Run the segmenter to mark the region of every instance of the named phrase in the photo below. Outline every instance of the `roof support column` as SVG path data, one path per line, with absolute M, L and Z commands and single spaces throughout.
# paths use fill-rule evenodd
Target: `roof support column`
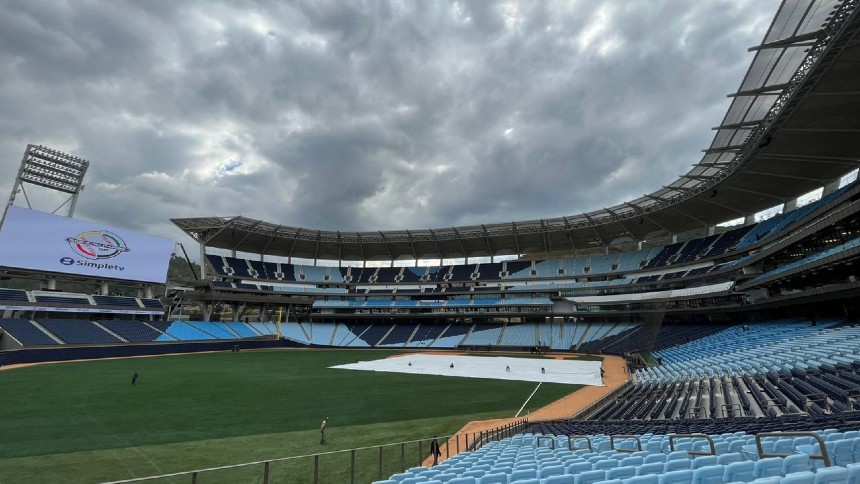
M 199 249 L 201 272 L 200 276 L 201 280 L 205 280 L 206 276 L 207 276 L 206 272 L 206 267 L 205 246 L 204 242 L 200 241 L 198 245 L 199 245 Z

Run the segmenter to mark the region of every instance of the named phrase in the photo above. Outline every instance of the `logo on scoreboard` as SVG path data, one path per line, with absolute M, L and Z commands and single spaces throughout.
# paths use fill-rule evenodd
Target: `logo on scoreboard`
M 109 259 L 130 251 L 129 247 L 121 237 L 113 232 L 105 231 L 88 231 L 80 234 L 75 237 L 67 237 L 66 241 L 74 252 L 82 257 L 93 260 L 98 260 Z

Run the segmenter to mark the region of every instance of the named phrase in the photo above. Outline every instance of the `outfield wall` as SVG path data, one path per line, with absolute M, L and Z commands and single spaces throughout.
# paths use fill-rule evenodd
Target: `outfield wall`
M 293 347 L 307 348 L 308 346 L 288 340 L 234 340 L 145 344 L 98 346 L 66 346 L 51 348 L 25 348 L 0 352 L 0 366 L 29 363 L 129 357 L 192 353 L 214 351 L 230 351 L 235 345 L 242 349 L 256 349 Z

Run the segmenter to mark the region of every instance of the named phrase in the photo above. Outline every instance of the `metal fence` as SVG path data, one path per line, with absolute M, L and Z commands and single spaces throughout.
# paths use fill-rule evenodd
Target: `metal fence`
M 433 439 L 421 439 L 388 444 L 236 464 L 123 480 L 111 481 L 104 484 L 136 483 L 150 481 L 162 484 L 259 483 L 263 484 L 278 483 L 339 483 L 361 484 L 384 479 L 388 476 L 414 467 L 421 466 L 430 459 L 430 446 Z M 458 434 L 437 437 L 442 455 L 440 461 L 464 451 L 474 451 L 486 444 L 512 436 L 526 429 L 529 424 L 527 419 L 521 419 L 506 425 L 485 431 Z

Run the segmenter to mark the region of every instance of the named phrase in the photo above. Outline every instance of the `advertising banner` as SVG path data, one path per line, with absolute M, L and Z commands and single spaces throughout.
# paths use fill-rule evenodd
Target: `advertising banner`
M 14 206 L 10 206 L 0 234 L 0 266 L 6 267 L 73 274 L 100 278 L 162 283 L 166 280 L 168 264 L 175 245 L 171 240 L 71 218 L 36 211 Z

